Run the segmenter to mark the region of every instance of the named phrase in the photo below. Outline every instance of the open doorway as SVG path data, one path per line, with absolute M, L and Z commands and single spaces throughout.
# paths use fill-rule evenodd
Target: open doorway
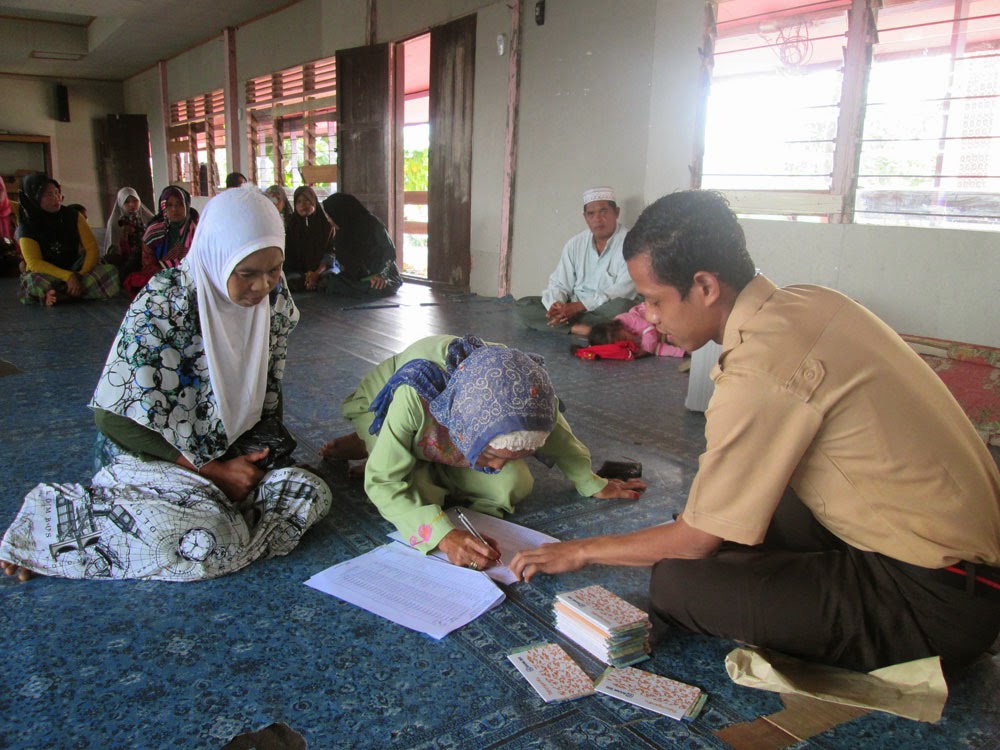
M 431 29 L 428 37 L 337 51 L 338 163 L 338 188 L 357 197 L 384 222 L 397 247 L 397 263 L 408 276 L 460 289 L 469 288 L 471 264 L 471 194 L 472 126 L 476 18 L 474 14 Z M 412 173 L 410 181 L 404 180 L 408 160 Z
M 402 270 L 404 275 L 424 279 L 428 279 L 428 189 L 430 134 L 429 116 L 430 62 L 430 33 L 400 43 L 403 60 L 403 112 L 402 135 L 403 154 L 402 167 L 403 171 L 402 180 L 404 194 L 402 224 L 403 229 Z

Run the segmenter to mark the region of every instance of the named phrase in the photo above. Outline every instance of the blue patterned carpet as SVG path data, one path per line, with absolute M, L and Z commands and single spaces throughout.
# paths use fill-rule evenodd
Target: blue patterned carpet
M 727 748 L 712 731 L 782 709 L 778 696 L 733 685 L 722 661 L 734 644 L 677 632 L 642 667 L 701 687 L 710 697 L 698 720 L 682 724 L 598 694 L 566 704 L 545 705 L 504 657 L 516 646 L 559 639 L 550 625 L 549 609 L 555 592 L 598 582 L 641 607 L 646 604 L 648 571 L 596 568 L 507 588 L 507 602 L 439 642 L 409 631 L 302 585 L 311 574 L 382 544 L 390 528 L 374 511 L 343 464 L 322 465 L 334 492 L 334 508 L 290 556 L 259 563 L 230 577 L 202 583 L 77 582 L 42 578 L 23 584 L 0 580 L 0 632 L 3 641 L 0 748 L 221 748 L 231 737 L 281 720 L 303 734 L 311 748 Z M 681 508 L 702 446 L 703 417 L 682 408 L 687 379 L 672 360 L 607 363 L 580 362 L 568 355 L 568 338 L 519 330 L 509 302 L 435 294 L 409 285 L 398 300 L 363 309 L 344 309 L 326 298 L 298 297 L 304 316 L 291 341 L 285 400 L 286 421 L 300 440 L 300 459 L 315 463 L 322 442 L 348 429 L 339 416 L 339 403 L 370 366 L 429 332 L 471 333 L 545 354 L 571 424 L 599 462 L 627 456 L 641 461 L 651 490 L 638 503 L 580 499 L 557 473 L 535 463 L 536 489 L 511 519 L 562 538 L 635 528 L 665 520 Z M 93 303 L 47 309 L 23 307 L 14 302 L 16 280 L 1 279 L 0 357 L 21 372 L 2 371 L 0 528 L 7 528 L 27 490 L 40 481 L 87 481 L 94 430 L 87 404 L 125 305 Z M 930 725 L 870 713 L 794 746 L 798 748 L 897 748 L 994 750 L 1000 746 L 1000 660 L 984 658 L 962 673 L 948 676 L 951 696 L 940 724 Z M 565 644 L 592 677 L 602 670 L 596 660 Z

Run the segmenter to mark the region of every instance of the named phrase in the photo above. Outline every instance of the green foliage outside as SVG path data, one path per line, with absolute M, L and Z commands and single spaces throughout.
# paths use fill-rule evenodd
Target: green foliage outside
M 426 191 L 428 187 L 429 148 L 419 150 L 408 150 L 404 152 L 404 191 Z

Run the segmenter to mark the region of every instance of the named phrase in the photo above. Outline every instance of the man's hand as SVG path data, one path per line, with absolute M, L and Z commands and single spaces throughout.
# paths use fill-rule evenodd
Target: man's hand
M 585 540 L 575 540 L 573 541 L 544 544 L 536 548 L 518 552 L 509 566 L 511 570 L 518 579 L 527 582 L 537 573 L 555 574 L 573 571 L 584 567 L 587 563 L 584 551 Z
M 377 275 L 370 278 L 370 285 L 372 289 L 379 290 L 384 289 L 387 284 L 387 279 L 382 276 Z
M 253 463 L 266 457 L 269 451 L 268 447 L 259 451 L 251 453 L 226 461 L 216 460 L 202 466 L 199 473 L 211 481 L 224 492 L 228 499 L 235 505 L 242 503 L 247 498 L 264 476 L 265 472 Z
M 548 325 L 553 327 L 570 323 L 574 319 L 587 310 L 583 303 L 579 302 L 557 302 L 552 305 L 547 312 L 547 316 L 549 320 Z
M 495 540 L 484 536 L 490 546 L 484 545 L 469 532 L 461 529 L 453 529 L 438 543 L 438 548 L 442 550 L 453 564 L 462 567 L 470 567 L 477 570 L 484 570 L 496 563 L 500 559 L 499 547 Z
M 723 539 L 688 526 L 681 515 L 675 522 L 656 525 L 625 534 L 598 536 L 564 542 L 542 545 L 536 549 L 522 551 L 515 556 L 509 567 L 521 579 L 527 581 L 537 573 L 556 574 L 576 570 L 590 564 L 620 565 L 638 567 L 648 567 L 665 558 L 702 559 L 715 554 Z
M 640 479 L 635 478 L 626 480 L 616 479 L 608 479 L 608 483 L 604 489 L 591 496 L 598 499 L 638 499 L 647 488 L 647 484 Z

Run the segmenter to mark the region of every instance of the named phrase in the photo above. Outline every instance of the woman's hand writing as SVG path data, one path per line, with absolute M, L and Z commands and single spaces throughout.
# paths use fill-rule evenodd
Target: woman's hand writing
M 265 448 L 259 451 L 251 453 L 226 461 L 216 460 L 202 466 L 199 473 L 211 481 L 225 493 L 230 502 L 237 505 L 244 502 L 266 473 L 254 463 L 266 457 L 269 449 Z
M 616 479 L 609 479 L 607 487 L 591 496 L 598 499 L 638 499 L 647 488 L 647 484 L 640 479 L 630 479 L 626 480 Z
M 495 564 L 500 557 L 498 542 L 487 536 L 483 535 L 490 546 L 484 545 L 469 532 L 461 529 L 453 529 L 439 542 L 438 547 L 447 555 L 450 562 L 461 567 L 470 567 L 474 569 L 483 570 Z

